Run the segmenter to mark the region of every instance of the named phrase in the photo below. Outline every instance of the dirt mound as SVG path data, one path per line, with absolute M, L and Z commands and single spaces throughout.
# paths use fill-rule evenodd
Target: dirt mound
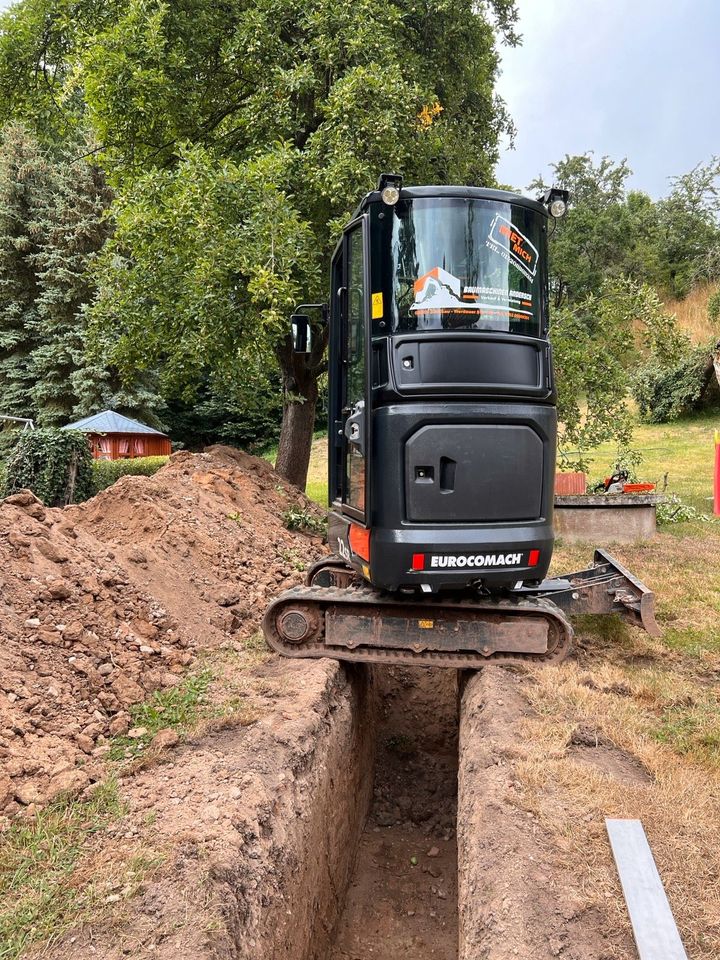
M 300 579 L 305 563 L 324 552 L 319 538 L 286 530 L 282 514 L 291 506 L 320 513 L 300 492 L 282 483 L 269 464 L 228 448 L 216 447 L 198 455 L 180 452 L 153 478 L 127 477 L 85 504 L 64 509 L 46 509 L 30 492 L 20 492 L 0 504 L 0 812 L 7 817 L 65 793 L 83 791 L 102 776 L 102 763 L 111 735 L 126 733 L 132 721 L 128 709 L 158 689 L 175 685 L 193 658 L 193 650 L 231 641 L 233 634 L 257 629 L 259 617 L 271 595 Z

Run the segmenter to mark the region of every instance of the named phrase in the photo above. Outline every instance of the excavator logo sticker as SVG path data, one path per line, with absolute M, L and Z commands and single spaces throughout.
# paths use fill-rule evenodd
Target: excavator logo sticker
M 537 248 L 508 220 L 497 213 L 492 222 L 486 245 L 516 267 L 531 282 L 535 276 L 537 270 L 539 255 Z
M 414 282 L 414 301 L 409 311 L 422 313 L 449 310 L 454 311 L 468 307 L 462 300 L 462 288 L 461 281 L 449 272 L 440 267 L 435 267 Z
M 521 566 L 523 557 L 522 553 L 502 554 L 455 555 L 430 555 L 430 568 L 463 568 L 498 567 Z

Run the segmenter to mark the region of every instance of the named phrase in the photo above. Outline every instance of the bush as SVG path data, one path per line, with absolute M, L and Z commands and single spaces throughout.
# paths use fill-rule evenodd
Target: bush
M 639 408 L 642 419 L 648 422 L 661 423 L 677 419 L 682 416 L 718 403 L 720 397 L 712 363 L 712 355 L 709 346 L 701 346 L 689 350 L 673 363 L 664 363 L 654 360 L 638 370 L 632 385 L 632 391 Z
M 86 500 L 93 492 L 92 456 L 86 435 L 82 432 L 48 428 L 21 432 L 6 464 L 6 474 L 3 495 L 8 495 L 21 489 L 30 489 L 46 506 L 61 506 Z
M 151 476 L 167 463 L 169 458 L 165 456 L 154 456 L 131 459 L 127 459 L 111 461 L 97 460 L 93 462 L 93 483 L 94 493 L 98 493 L 112 485 L 122 476 Z
M 713 323 L 720 321 L 720 289 L 710 296 L 707 307 L 709 320 Z
M 294 530 L 325 535 L 327 532 L 327 522 L 325 518 L 321 518 L 317 516 L 310 510 L 297 507 L 290 507 L 282 516 L 283 523 L 288 530 Z

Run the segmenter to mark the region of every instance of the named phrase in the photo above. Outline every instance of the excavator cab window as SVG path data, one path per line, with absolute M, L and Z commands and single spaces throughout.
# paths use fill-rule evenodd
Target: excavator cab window
M 331 401 L 335 409 L 334 452 L 331 456 L 331 498 L 344 514 L 365 524 L 368 513 L 367 454 L 369 438 L 367 407 L 368 370 L 367 361 L 369 330 L 367 239 L 367 217 L 363 216 L 347 229 L 334 257 L 332 271 L 336 297 L 331 309 L 331 360 L 343 371 L 335 384 Z
M 542 337 L 546 328 L 544 257 L 546 238 L 545 215 L 520 204 L 459 197 L 403 197 L 395 206 L 374 210 L 373 243 L 373 284 L 383 292 L 389 309 L 383 320 L 390 320 L 393 334 L 418 334 L 426 332 L 490 332 Z M 387 327 L 377 328 L 374 335 L 387 335 Z

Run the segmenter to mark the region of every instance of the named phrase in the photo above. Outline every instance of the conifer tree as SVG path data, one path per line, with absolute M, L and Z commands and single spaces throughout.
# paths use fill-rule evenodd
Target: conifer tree
M 45 427 L 67 424 L 77 412 L 88 413 L 88 398 L 97 394 L 98 372 L 86 355 L 86 328 L 84 309 L 93 296 L 93 284 L 89 268 L 94 255 L 101 249 L 111 230 L 107 212 L 113 197 L 101 170 L 84 159 L 75 159 L 82 151 L 76 146 L 69 146 L 55 167 L 55 191 L 43 206 L 39 214 L 40 246 L 33 258 L 37 280 L 37 343 L 32 356 L 35 381 L 33 396 L 40 423 Z
M 38 344 L 39 331 L 37 302 L 39 293 L 35 262 L 41 243 L 40 210 L 50 202 L 53 190 L 53 171 L 48 159 L 36 140 L 24 125 L 14 122 L 4 129 L 0 143 L 0 414 L 36 418 L 37 412 L 33 391 L 35 379 L 33 353 Z

